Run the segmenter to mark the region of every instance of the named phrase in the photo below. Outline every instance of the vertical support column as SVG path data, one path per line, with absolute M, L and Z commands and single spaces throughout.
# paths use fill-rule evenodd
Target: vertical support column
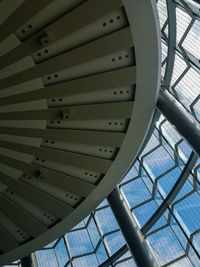
M 161 88 L 157 104 L 157 106 L 159 109 L 170 122 L 171 123 L 175 126 L 181 135 L 185 138 L 192 148 L 197 154 L 198 155 L 200 155 L 200 125 L 193 117 L 183 106 L 171 93 L 166 90 L 164 90 Z
M 29 255 L 21 259 L 21 266 L 24 267 L 37 267 L 36 259 L 35 258 L 34 254 L 30 255 Z
M 30 255 L 28 256 L 27 256 L 21 259 L 21 266 L 24 267 L 33 267 L 32 264 L 32 259 Z
M 138 225 L 131 212 L 125 200 L 117 187 L 110 194 L 107 199 L 109 203 L 115 217 L 117 221 L 131 253 L 138 267 L 154 267 L 158 266 L 149 248 L 143 235 L 140 230 Z

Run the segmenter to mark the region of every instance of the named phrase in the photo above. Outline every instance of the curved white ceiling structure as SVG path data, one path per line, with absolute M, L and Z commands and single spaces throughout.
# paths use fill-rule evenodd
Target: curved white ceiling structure
M 138 0 L 53 0 L 34 1 L 30 0 L 1 0 L 0 6 L 0 124 L 0 265 L 12 261 L 42 247 L 70 229 L 82 219 L 103 200 L 119 181 L 130 166 L 141 145 L 149 126 L 157 98 L 160 80 L 160 45 L 159 24 L 153 1 Z

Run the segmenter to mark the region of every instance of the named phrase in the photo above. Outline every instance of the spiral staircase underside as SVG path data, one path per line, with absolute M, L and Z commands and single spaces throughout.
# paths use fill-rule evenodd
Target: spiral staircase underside
M 139 22 L 136 0 L 53 0 L 34 1 L 30 0 L 1 0 L 0 6 L 0 145 L 0 264 L 19 258 L 45 245 L 70 229 L 88 214 L 95 206 L 99 204 L 114 187 L 131 164 L 141 144 L 149 125 L 158 92 L 159 70 L 159 50 L 155 45 L 160 45 L 151 3 L 147 8 L 151 38 L 147 51 L 142 41 L 143 35 L 137 30 Z M 146 54 L 141 62 L 142 54 Z M 146 76 L 148 70 L 152 71 Z

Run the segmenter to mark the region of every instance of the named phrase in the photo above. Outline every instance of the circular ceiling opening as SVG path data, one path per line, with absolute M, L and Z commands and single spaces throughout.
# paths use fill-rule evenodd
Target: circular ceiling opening
M 23 256 L 45 245 L 72 228 L 103 200 L 118 182 L 131 164 L 141 145 L 147 131 L 153 112 L 157 97 L 160 77 L 160 39 L 156 12 L 153 3 L 133 0 L 99 0 L 43 1 L 13 1 L 3 0 L 0 4 L 1 15 L 0 37 L 0 167 L 0 247 L 0 263 L 4 264 Z M 142 10 L 144 17 L 139 18 Z

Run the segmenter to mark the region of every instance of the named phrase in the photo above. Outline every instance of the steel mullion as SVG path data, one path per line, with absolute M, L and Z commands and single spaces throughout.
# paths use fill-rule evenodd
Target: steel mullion
M 199 20 L 200 16 L 200 14 L 199 14 L 196 12 L 198 9 L 190 3 L 188 1 L 187 4 L 191 9 L 193 17 L 194 15 L 195 17 L 195 18 Z M 183 10 L 187 12 L 188 10 L 185 6 L 181 5 L 180 0 L 172 0 L 175 2 L 176 6 Z
M 104 247 L 107 257 L 109 258 L 110 257 L 109 253 L 110 255 L 109 251 L 109 247 L 106 242 L 105 243 L 104 236 L 102 234 L 101 230 L 99 226 L 100 222 L 98 225 L 98 219 L 97 219 L 95 214 L 96 210 L 92 213 L 92 215 L 93 219 L 100 237 L 100 241 L 101 241 Z M 110 208 L 109 204 L 108 207 Z
M 112 264 L 113 264 L 122 256 L 127 252 L 129 251 L 129 250 L 126 244 L 123 246 L 109 258 L 100 265 L 98 266 L 101 267 L 108 267 Z
M 167 1 L 168 20 L 169 29 L 167 30 L 169 31 L 168 38 L 168 49 L 167 62 L 165 74 L 163 82 L 163 86 L 168 87 L 170 86 L 173 70 L 174 65 L 175 53 L 175 49 L 174 49 L 176 42 L 176 13 L 175 6 L 174 2 L 170 1 Z
M 170 213 L 177 223 L 179 227 L 182 231 L 188 241 L 188 237 L 183 228 L 176 217 L 175 216 L 172 212 L 170 207 L 168 207 L 168 209 Z M 145 167 L 143 165 L 142 168 L 144 168 L 145 171 L 150 179 L 151 181 L 152 179 L 149 174 Z M 158 194 L 160 195 L 162 199 L 163 199 L 163 198 L 160 192 L 159 193 L 159 189 L 157 189 Z M 158 206 L 157 202 L 154 200 L 156 205 Z M 139 158 L 138 161 L 140 162 Z M 171 228 L 171 227 L 169 224 L 170 228 Z
M 170 206 L 173 201 L 177 195 L 180 191 L 185 182 L 188 178 L 190 171 L 193 167 L 195 164 L 197 160 L 197 156 L 192 152 L 190 157 L 182 172 L 177 181 L 173 187 L 170 192 L 159 207 L 149 220 L 146 223 L 142 228 L 141 230 L 143 234 L 146 234 L 152 227 L 161 217 L 165 212 L 166 211 L 168 206 Z
M 185 258 L 185 254 L 171 261 L 166 264 L 162 265 L 162 267 L 166 267 L 169 266 L 174 263 L 184 258 Z

